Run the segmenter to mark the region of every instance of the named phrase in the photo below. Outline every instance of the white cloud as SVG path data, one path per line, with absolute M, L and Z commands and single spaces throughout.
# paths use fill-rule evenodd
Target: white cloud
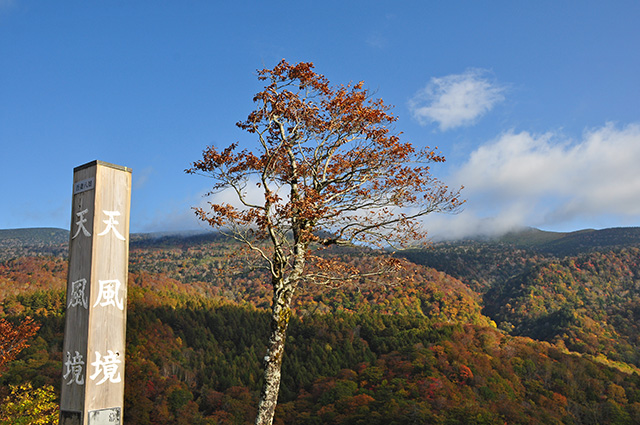
M 467 199 L 466 211 L 458 216 L 429 219 L 428 227 L 436 226 L 436 234 L 448 233 L 458 236 L 462 234 L 504 232 L 520 226 L 551 228 L 582 222 L 604 222 L 607 216 L 640 226 L 640 124 L 632 124 L 622 128 L 608 124 L 584 134 L 580 141 L 569 141 L 556 134 L 534 135 L 526 132 L 502 134 L 498 139 L 480 147 L 471 154 L 468 160 L 455 174 L 453 183 L 466 185 L 463 194 Z
M 189 204 L 176 202 L 173 206 L 146 217 L 138 215 L 132 215 L 132 219 L 131 228 L 133 233 L 169 232 L 177 232 L 197 230 L 207 231 L 212 229 L 207 224 L 197 219 L 196 215 Z
M 531 226 L 546 229 L 578 230 L 587 227 L 607 227 L 607 223 L 629 223 L 626 225 L 640 225 L 640 122 L 620 127 L 610 123 L 586 132 L 579 138 L 572 140 L 557 132 L 534 134 L 527 132 L 507 132 L 488 142 L 471 152 L 466 162 L 445 180 L 452 189 L 464 185 L 463 198 L 468 199 L 461 214 L 432 214 L 425 219 L 426 228 L 435 239 L 504 233 L 520 227 Z M 154 230 L 163 229 L 208 228 L 202 223 L 197 221 L 190 206 L 197 205 L 207 208 L 207 201 L 226 203 L 241 207 L 236 195 L 229 190 L 204 198 L 199 196 L 173 204 L 173 211 L 164 211 L 161 217 L 145 221 Z M 246 186 L 248 199 L 256 203 L 262 203 L 263 192 L 253 181 Z
M 234 190 L 229 188 L 208 196 L 203 196 L 202 200 L 199 206 L 206 210 L 210 208 L 209 203 L 220 204 L 228 204 L 239 210 L 246 210 L 247 208 L 240 200 L 237 194 Z M 254 205 L 264 205 L 264 191 L 258 184 L 258 180 L 252 178 L 247 181 L 242 193 L 246 203 Z
M 432 78 L 425 88 L 417 92 L 415 96 L 410 100 L 409 105 L 412 114 L 421 124 L 438 123 L 441 130 L 445 131 L 457 127 L 471 125 L 481 116 L 488 112 L 498 103 L 504 100 L 504 87 L 491 81 L 486 76 L 489 71 L 478 69 L 471 69 L 462 74 L 451 75 L 439 78 Z

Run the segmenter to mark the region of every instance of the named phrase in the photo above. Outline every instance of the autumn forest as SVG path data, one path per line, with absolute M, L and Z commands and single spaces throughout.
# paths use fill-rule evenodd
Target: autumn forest
M 408 263 L 395 281 L 306 287 L 296 295 L 283 364 L 283 376 L 274 424 L 636 424 L 640 422 L 640 228 L 625 228 L 560 234 L 531 229 L 498 238 L 439 243 L 394 254 Z M 214 233 L 179 235 L 132 235 L 130 251 L 124 422 L 128 424 L 248 424 L 254 421 L 261 382 L 261 362 L 266 350 L 272 289 L 264 272 L 247 267 L 236 243 Z M 19 353 L 0 364 L 0 423 L 14 423 L 17 387 L 28 385 L 34 396 L 54 410 L 61 387 L 68 232 L 57 229 L 0 230 L 0 324 L 15 328 L 31 323 L 36 325 Z M 322 255 L 363 270 L 379 264 L 380 251 L 330 247 Z M 1 345 L 0 354 L 6 354 L 9 346 Z

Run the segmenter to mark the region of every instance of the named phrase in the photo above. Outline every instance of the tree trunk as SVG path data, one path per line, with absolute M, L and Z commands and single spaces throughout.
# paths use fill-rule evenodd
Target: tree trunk
M 268 345 L 268 350 L 263 362 L 264 374 L 264 382 L 258 407 L 258 411 L 256 419 L 256 425 L 272 425 L 275 410 L 277 403 L 281 378 L 281 369 L 285 346 L 286 334 L 291 314 L 291 303 L 295 289 L 294 285 L 285 282 L 281 282 L 275 287 L 271 319 L 271 334 Z

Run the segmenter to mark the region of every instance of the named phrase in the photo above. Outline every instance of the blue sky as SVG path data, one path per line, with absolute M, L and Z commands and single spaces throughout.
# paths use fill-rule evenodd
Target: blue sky
M 255 70 L 274 66 L 280 59 L 315 62 L 316 70 L 337 84 L 360 81 L 395 108 L 396 130 L 416 146 L 438 146 L 448 162 L 433 171 L 453 187 L 464 185 L 467 203 L 462 214 L 431 216 L 425 222 L 434 237 L 500 232 L 522 225 L 557 231 L 640 225 L 640 1 L 401 1 L 246 1 L 224 2 L 188 1 L 50 1 L 0 0 L 0 195 L 0 228 L 41 227 L 69 228 L 73 168 L 96 159 L 133 168 L 131 232 L 169 231 L 201 228 L 189 207 L 201 204 L 210 181 L 183 173 L 207 145 L 250 144 L 254 141 L 234 126 L 252 110 L 252 95 L 261 89 Z

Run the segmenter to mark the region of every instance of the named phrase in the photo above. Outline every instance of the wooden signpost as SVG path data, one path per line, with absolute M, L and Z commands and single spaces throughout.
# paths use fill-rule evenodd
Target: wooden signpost
M 69 248 L 69 264 L 65 334 L 63 348 L 63 371 L 60 410 L 60 425 L 122 425 L 123 417 L 126 311 L 129 241 L 129 220 L 131 185 L 131 169 L 99 161 L 93 162 L 74 168 L 71 229 Z

